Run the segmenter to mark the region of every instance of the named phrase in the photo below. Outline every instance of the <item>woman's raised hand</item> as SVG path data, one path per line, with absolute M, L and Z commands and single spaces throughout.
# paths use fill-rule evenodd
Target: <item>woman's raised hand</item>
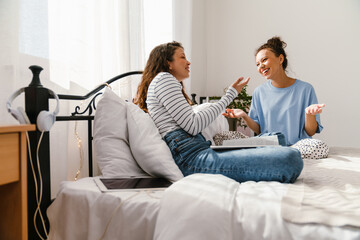
M 232 118 L 238 118 L 243 117 L 247 115 L 243 110 L 239 109 L 226 109 L 226 112 L 221 114 L 224 115 L 225 117 Z
M 241 77 L 235 81 L 232 85 L 232 87 L 233 87 L 238 91 L 236 92 L 240 93 L 243 87 L 248 84 L 248 83 L 250 79 L 249 77 L 247 78 L 245 79 L 247 80 L 242 80 L 245 78 Z
M 325 106 L 325 104 L 313 104 L 309 106 L 305 109 L 305 113 L 309 115 L 313 115 L 320 114 L 322 112 L 322 108 L 326 107 Z

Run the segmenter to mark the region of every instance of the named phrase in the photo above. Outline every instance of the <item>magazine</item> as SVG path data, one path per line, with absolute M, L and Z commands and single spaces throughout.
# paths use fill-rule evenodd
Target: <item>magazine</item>
M 245 138 L 234 139 L 224 140 L 222 144 L 222 145 L 215 146 L 215 145 L 210 146 L 212 149 L 217 150 L 231 149 L 246 148 L 250 148 L 268 146 L 281 146 L 279 142 L 278 135 L 272 135 L 270 136 L 253 137 Z

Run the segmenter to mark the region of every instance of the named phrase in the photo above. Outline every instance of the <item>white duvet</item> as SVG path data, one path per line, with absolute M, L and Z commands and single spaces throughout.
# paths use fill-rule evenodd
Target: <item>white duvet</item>
M 274 182 L 248 182 L 239 184 L 221 175 L 215 175 L 193 174 L 176 183 L 166 191 L 161 203 L 159 213 L 155 227 L 154 239 L 158 240 L 173 239 L 181 239 L 185 240 L 196 239 L 212 240 L 223 239 L 250 239 L 317 239 L 360 239 L 360 228 L 350 227 L 335 227 L 319 224 L 297 224 L 282 220 L 281 211 L 281 201 L 287 190 L 287 185 Z
M 162 239 L 170 240 L 175 239 L 252 239 L 332 239 L 351 240 L 360 239 L 360 228 L 353 226 L 334 226 L 322 223 L 306 222 L 300 223 L 284 220 L 282 213 L 283 197 L 289 194 L 291 184 L 283 184 L 276 182 L 247 182 L 240 184 L 221 175 L 194 174 L 184 178 L 174 184 L 165 191 L 152 192 L 122 192 L 102 193 L 97 186 L 92 178 L 86 178 L 73 182 L 64 182 L 56 199 L 48 209 L 47 213 L 50 223 L 50 239 L 64 240 L 95 239 L 119 239 L 133 240 Z M 316 162 L 312 168 L 323 165 L 324 161 L 332 165 L 335 172 L 338 167 L 347 162 L 357 162 L 360 158 L 360 152 L 354 152 L 350 149 L 343 148 L 330 150 L 329 158 Z M 359 199 L 358 189 L 354 189 L 352 199 Z M 307 203 L 307 198 L 299 199 L 300 204 Z M 333 191 L 342 192 L 343 188 L 336 189 L 336 186 Z

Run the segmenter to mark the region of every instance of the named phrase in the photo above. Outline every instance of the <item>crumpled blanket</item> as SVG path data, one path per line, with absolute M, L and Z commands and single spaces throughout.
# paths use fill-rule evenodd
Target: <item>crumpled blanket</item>
M 183 239 L 181 240 L 205 239 L 209 240 L 226 239 L 232 239 L 233 231 L 232 226 L 236 193 L 239 187 L 239 183 L 222 175 L 198 174 L 194 174 L 186 177 L 170 186 L 166 191 L 161 202 L 161 206 L 157 220 L 154 235 L 154 240 Z

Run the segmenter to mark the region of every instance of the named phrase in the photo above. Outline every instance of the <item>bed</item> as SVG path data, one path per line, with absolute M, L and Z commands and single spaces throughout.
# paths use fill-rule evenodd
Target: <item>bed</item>
M 195 174 L 184 177 L 173 161 L 169 150 L 161 138 L 149 116 L 131 103 L 123 100 L 107 87 L 108 82 L 91 94 L 101 90 L 103 93 L 96 105 L 93 129 L 89 128 L 91 132 L 89 140 L 93 137 L 94 155 L 103 177 L 140 177 L 149 176 L 166 178 L 174 182 L 168 189 L 156 191 L 145 190 L 137 191 L 102 192 L 94 181 L 101 176 L 92 176 L 92 168 L 87 177 L 74 181 L 62 181 L 58 194 L 46 211 L 50 226 L 49 239 L 142 239 L 320 239 L 360 239 L 360 148 L 330 147 L 329 157 L 322 159 L 304 159 L 304 170 L 294 184 L 283 184 L 276 182 L 245 182 L 241 184 L 221 175 Z M 217 119 L 206 131 L 210 135 L 224 127 L 224 119 Z M 75 119 L 58 116 L 57 120 L 65 121 Z M 70 98 L 60 94 L 60 99 Z
M 360 239 L 359 213 L 360 195 L 359 176 L 360 150 L 352 148 L 331 147 L 329 158 L 314 161 L 305 158 L 305 168 L 302 174 L 295 184 L 296 188 L 292 190 L 292 185 L 273 182 L 247 182 L 240 184 L 220 175 L 194 174 L 179 180 L 166 191 L 143 192 L 122 192 L 102 193 L 97 186 L 93 178 L 84 178 L 74 182 L 63 182 L 59 193 L 56 199 L 47 211 L 50 223 L 50 239 L 100 239 L 105 234 L 104 239 Z M 344 183 L 334 180 L 334 186 L 321 185 L 324 192 L 331 191 L 328 195 L 337 201 L 330 203 L 328 207 L 324 207 L 320 204 L 328 202 L 325 196 L 313 205 L 314 211 L 331 211 L 333 206 L 337 207 L 330 219 L 324 218 L 304 220 L 308 212 L 303 213 L 303 218 L 296 204 L 312 207 L 308 203 L 315 199 L 305 195 L 296 202 L 293 208 L 287 207 L 284 198 L 291 198 L 293 191 L 298 192 L 307 191 L 311 194 L 312 186 L 311 182 L 317 178 L 306 179 L 306 175 L 311 175 L 319 171 L 332 171 L 335 179 L 337 171 L 346 171 L 354 173 L 353 177 L 358 177 L 349 183 Z M 353 214 L 354 226 L 342 219 L 345 211 Z M 291 220 L 285 220 L 285 215 L 295 214 L 300 214 Z M 352 166 L 359 171 L 351 171 Z M 340 166 L 339 170 L 335 169 L 336 165 Z M 346 192 L 350 197 L 346 200 Z

